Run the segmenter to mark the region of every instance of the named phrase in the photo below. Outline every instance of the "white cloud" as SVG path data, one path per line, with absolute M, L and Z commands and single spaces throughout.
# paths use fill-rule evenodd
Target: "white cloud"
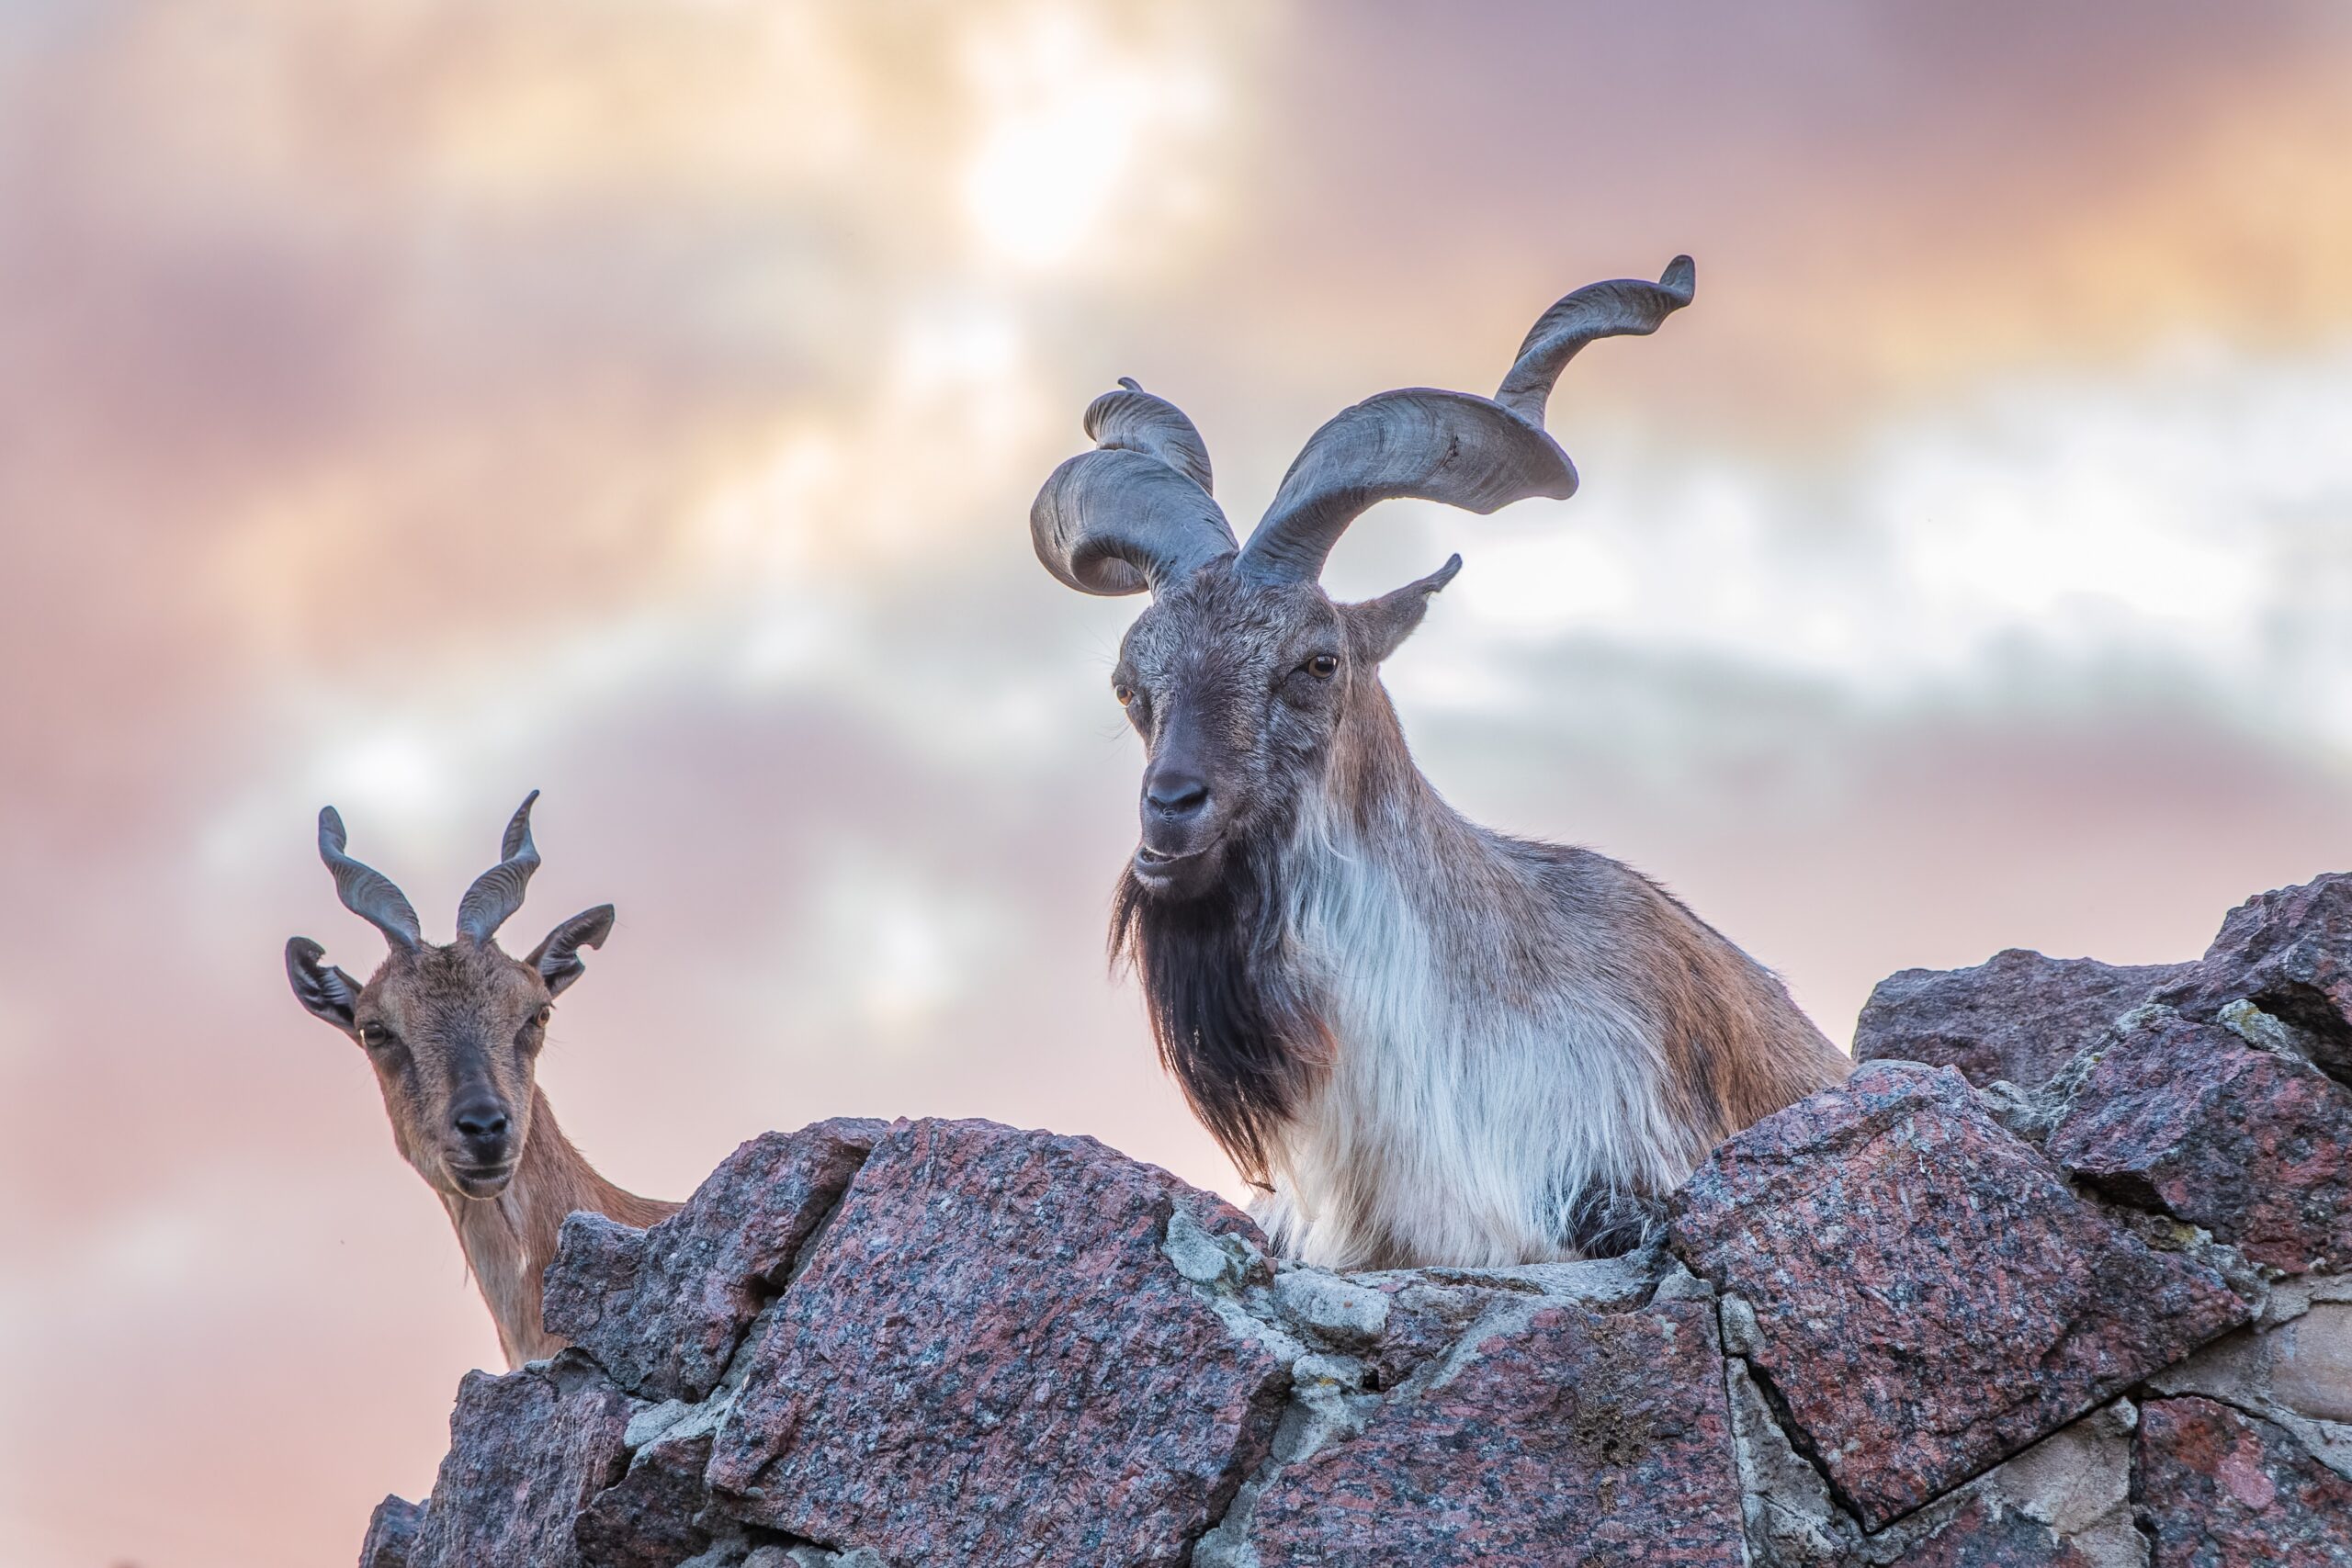
M 1161 28 L 1142 44 L 1113 37 L 1102 12 L 1031 6 L 994 30 L 975 33 L 964 51 L 963 68 L 982 114 L 981 128 L 961 186 L 966 216 L 988 255 L 1038 273 L 1070 269 L 1095 248 L 1127 254 L 1202 210 L 1210 187 L 1190 162 L 1216 128 L 1223 100 L 1216 67 L 1191 27 Z M 1114 222 L 1143 225 L 1156 233 L 1110 236 Z
M 1460 706 L 1524 699 L 1510 671 L 1531 649 L 1576 636 L 1657 656 L 1706 658 L 1761 674 L 1826 683 L 1878 703 L 2037 669 L 2052 675 L 2122 661 L 2192 672 L 2273 726 L 2335 747 L 2352 747 L 2352 344 L 2294 358 L 2180 351 L 2112 373 L 1990 383 L 1962 403 L 1894 416 L 1838 454 L 1799 464 L 1647 448 L 1617 432 L 1587 438 L 1577 456 L 1602 482 L 1574 502 L 1524 506 L 1464 549 L 1471 568 L 1448 595 L 1450 614 L 1391 670 L 1401 692 Z M 1476 524 L 1425 523 L 1458 540 Z
M 794 1017 L 820 1028 L 853 1027 L 874 1043 L 899 1055 L 940 1039 L 940 1026 L 975 990 L 998 979 L 996 962 L 1006 953 L 1017 915 L 1004 901 L 892 860 L 866 840 L 842 843 L 836 865 L 814 886 L 800 891 L 781 950 L 794 953 L 795 981 L 782 988 Z

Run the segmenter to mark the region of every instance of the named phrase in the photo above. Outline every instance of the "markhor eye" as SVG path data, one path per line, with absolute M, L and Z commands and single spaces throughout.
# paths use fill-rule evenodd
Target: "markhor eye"
M 1317 679 L 1329 679 L 1338 671 L 1339 660 L 1334 655 L 1319 654 L 1307 659 L 1304 666 L 1306 671 Z

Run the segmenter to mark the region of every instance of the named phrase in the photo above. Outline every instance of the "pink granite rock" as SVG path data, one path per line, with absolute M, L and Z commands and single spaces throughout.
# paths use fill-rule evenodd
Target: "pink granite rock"
M 631 1413 L 639 1406 L 570 1352 L 551 1363 L 534 1363 L 503 1377 L 471 1371 L 461 1383 L 451 1422 L 451 1449 L 440 1465 L 432 1497 L 409 1551 L 408 1568 L 575 1568 L 574 1519 L 594 1496 L 619 1479 L 628 1458 L 622 1438 Z
M 1842 1502 L 1871 1529 L 1911 1511 L 2251 1315 L 2217 1274 L 2182 1257 L 2156 1253 L 2077 1195 L 2040 1154 L 1993 1121 L 1957 1072 L 1884 1061 L 1754 1126 L 1719 1148 L 1671 1203 L 1672 1243 L 1694 1270 L 1754 1310 L 1754 1344 L 1739 1347 L 1792 1417 L 1792 1436 L 1819 1464 Z
M 2145 1020 L 2105 1053 L 2047 1140 L 2049 1156 L 2102 1190 L 2205 1228 L 2256 1262 L 2290 1275 L 2352 1266 L 2352 1091 L 2302 1061 L 2251 1047 L 2222 1027 L 2164 1014 Z
M 838 1118 L 787 1134 L 770 1133 L 746 1143 L 720 1165 L 678 1212 L 641 1233 L 590 1212 L 567 1218 L 557 1259 L 547 1271 L 542 1310 L 548 1327 L 591 1354 L 620 1387 L 650 1400 L 700 1400 L 712 1391 L 760 1307 L 776 1293 L 803 1244 L 832 1208 L 888 1122 Z
M 2352 874 L 2324 874 L 2308 884 L 2257 895 L 2232 911 L 2195 971 L 2160 990 L 2156 998 L 2195 1017 L 2211 1019 L 2232 1001 L 2244 998 L 2303 1031 L 2315 1062 L 2337 1080 L 2352 1084 Z
M 2063 1068 L 2084 1047 L 2102 1038 L 2117 1018 L 2149 1000 L 2159 988 L 2199 973 L 2196 964 L 2114 966 L 2087 959 L 2053 959 L 2030 951 L 2011 948 L 1975 967 L 1948 971 L 1904 970 L 1879 982 L 1857 1021 L 1853 1053 L 1857 1060 L 1898 1059 L 1951 1067 L 1980 1087 L 2003 1079 L 2025 1089 L 2039 1086 Z
M 702 1474 L 712 1447 L 708 1434 L 688 1438 L 653 1442 L 632 1456 L 625 1475 L 593 1498 L 575 1522 L 574 1538 L 582 1568 L 676 1568 L 710 1546 L 713 1537 L 698 1521 L 708 1499 Z
M 2100 1568 L 2083 1551 L 2047 1525 L 1986 1496 L 1973 1497 L 1949 1518 L 1894 1555 L 1873 1555 L 1867 1560 L 1873 1568 Z
M 1536 1563 L 1717 1567 L 1741 1562 L 1741 1514 L 1712 1303 L 1674 1300 L 1637 1312 L 1597 1313 L 1568 1305 L 1541 1307 L 1459 1350 L 1425 1391 L 1401 1393 L 1384 1404 L 1363 1430 L 1283 1468 L 1257 1502 L 1246 1538 L 1261 1563 L 1368 1568 L 1408 1562 L 1421 1568 Z
M 1702 1280 L 1651 1249 L 1628 1258 L 1495 1269 L 1434 1269 L 1345 1277 L 1269 1259 L 1250 1223 L 1215 1198 L 1088 1141 L 971 1122 L 835 1123 L 745 1145 L 673 1220 L 642 1233 L 577 1216 L 549 1281 L 549 1315 L 580 1347 L 506 1378 L 466 1381 L 436 1492 L 421 1510 L 389 1499 L 369 1529 L 368 1568 L 677 1568 L 690 1557 L 763 1563 L 1062 1565 L 1737 1563 L 1744 1549 L 1767 1568 L 2105 1568 L 2142 1561 L 2134 1502 L 2158 1546 L 2154 1564 L 2331 1562 L 2336 1420 L 2351 1410 L 2352 1307 L 2340 1275 L 2277 1280 L 2259 1332 L 2219 1338 L 2252 1314 L 2211 1268 L 2151 1244 L 2180 1227 L 2126 1214 L 2007 1127 L 1955 1072 L 1886 1060 L 1729 1141 L 1670 1204 L 1670 1246 Z M 2002 1113 L 2113 1194 L 2193 1218 L 2277 1267 L 2334 1260 L 2336 1225 L 2343 1089 L 2291 1054 L 2300 1042 L 2239 1010 L 2225 1016 L 2279 1052 L 2162 1009 L 2144 1010 L 2040 1094 L 2004 1098 Z M 2141 1436 L 2125 1391 L 2157 1413 Z
M 2154 1543 L 2154 1568 L 2343 1568 L 2352 1562 L 2352 1483 L 2323 1467 L 2282 1429 L 2207 1399 L 2183 1398 L 2154 1401 L 2143 1409 L 2139 1446 L 2138 1509 Z
M 423 1517 L 420 1506 L 395 1495 L 387 1495 L 373 1510 L 360 1552 L 358 1568 L 410 1568 L 410 1553 Z
M 1215 1199 L 1087 1139 L 1018 1132 L 985 1122 L 903 1122 L 876 1144 L 802 1272 L 752 1339 L 741 1393 L 719 1436 L 707 1477 L 724 1506 L 750 1522 L 842 1548 L 870 1548 L 894 1562 L 948 1564 L 1179 1563 L 1267 1450 L 1287 1382 L 1283 1360 L 1251 1330 L 1232 1325 L 1163 1250 L 1170 1215 L 1181 1205 L 1202 1228 L 1255 1236 L 1247 1220 Z

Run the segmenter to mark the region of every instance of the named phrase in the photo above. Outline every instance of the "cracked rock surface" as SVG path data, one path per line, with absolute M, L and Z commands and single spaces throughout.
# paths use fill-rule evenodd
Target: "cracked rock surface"
M 2252 1317 L 2220 1275 L 2184 1257 L 2157 1252 L 2075 1192 L 2041 1154 L 1996 1122 L 1955 1071 L 1879 1062 L 1728 1142 L 1674 1198 L 1672 1242 L 1695 1271 L 1751 1307 L 1758 1326 L 1749 1365 L 1764 1379 L 1841 1501 L 1875 1530 Z
M 1744 1568 L 2352 1568 L 2352 877 L 2328 877 L 2243 904 L 2199 961 L 2130 969 L 2011 951 L 1971 970 L 1893 976 L 1864 1012 L 1855 1077 L 1729 1139 L 1671 1200 L 1664 1235 L 1628 1257 L 1508 1269 L 1333 1274 L 1272 1258 L 1251 1222 L 1222 1201 L 1088 1140 L 969 1122 L 831 1122 L 745 1144 L 676 1214 L 644 1232 L 575 1214 L 547 1280 L 546 1317 L 575 1348 L 505 1376 L 465 1379 L 432 1497 L 384 1500 L 367 1525 L 364 1568 L 920 1568 L 954 1564 L 1246 1568 L 1576 1564 Z
M 1250 1536 L 1260 1561 L 1372 1567 L 1402 1561 L 1429 1566 L 1540 1562 L 1704 1565 L 1737 1561 L 1741 1528 L 1712 1303 L 1684 1300 L 1612 1314 L 1566 1303 L 1541 1305 L 1473 1333 L 1420 1388 L 1385 1399 L 1357 1431 L 1289 1464 L 1258 1501 Z
M 771 1133 L 745 1144 L 715 1170 L 678 1213 L 640 1232 L 589 1212 L 567 1218 L 559 1261 L 548 1269 L 543 1301 L 546 1325 L 593 1355 L 621 1387 L 648 1399 L 701 1400 L 711 1392 L 763 1302 L 782 1290 L 784 1272 L 840 1199 L 888 1123 L 843 1118 L 815 1124 L 789 1136 Z
M 1205 1229 L 1247 1232 L 1249 1221 L 1218 1201 L 1086 1139 L 1019 1133 L 988 1123 L 925 1122 L 901 1125 L 876 1144 L 811 1260 L 749 1341 L 743 1389 L 718 1430 L 707 1476 L 737 1517 L 808 1540 L 868 1545 L 887 1557 L 944 1564 L 1091 1562 L 1112 1549 L 1134 1563 L 1177 1563 L 1267 1449 L 1287 1382 L 1285 1366 L 1266 1345 L 1235 1333 L 1161 1250 L 1170 1215 L 1180 1204 Z
M 452 1421 L 452 1444 L 406 1556 L 407 1568 L 469 1568 L 496 1562 L 567 1568 L 582 1562 L 573 1540 L 574 1522 L 602 1491 L 622 1479 L 628 1459 L 623 1438 L 634 1404 L 575 1352 L 567 1351 L 550 1362 L 534 1363 L 503 1378 L 470 1372 L 460 1386 Z
M 2192 971 L 2161 989 L 2155 998 L 2196 1018 L 2212 1018 L 2242 999 L 2287 1024 L 2315 1065 L 2341 1082 L 2352 1083 L 2352 874 L 2329 874 L 2304 885 L 2258 895 L 2231 911 L 2212 943 Z
M 2352 1267 L 2352 1094 L 2300 1057 L 2255 1048 L 2228 1028 L 2195 1022 L 2168 1010 L 2152 1009 L 2102 1055 L 2069 1112 L 2049 1134 L 2048 1152 L 2071 1172 L 2134 1202 L 2200 1226 L 2263 1268 L 2290 1274 Z
M 2316 1462 L 2282 1428 L 2208 1400 L 2193 1397 L 2154 1401 L 2144 1413 L 2140 1438 L 2140 1499 L 2160 1564 L 2185 1562 L 2221 1568 L 2339 1568 L 2352 1561 L 2352 1483 Z

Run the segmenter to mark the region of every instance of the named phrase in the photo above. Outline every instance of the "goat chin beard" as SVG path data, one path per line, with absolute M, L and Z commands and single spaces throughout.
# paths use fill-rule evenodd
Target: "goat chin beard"
M 468 1201 L 483 1201 L 493 1200 L 501 1196 L 511 1182 L 514 1173 L 511 1169 L 493 1177 L 470 1177 L 453 1171 L 447 1172 L 446 1189 L 452 1196 Z
M 1139 843 L 1127 868 L 1133 883 L 1148 897 L 1159 902 L 1182 902 L 1198 898 L 1212 889 L 1221 877 L 1225 846 L 1221 840 L 1181 853 L 1166 853 Z

